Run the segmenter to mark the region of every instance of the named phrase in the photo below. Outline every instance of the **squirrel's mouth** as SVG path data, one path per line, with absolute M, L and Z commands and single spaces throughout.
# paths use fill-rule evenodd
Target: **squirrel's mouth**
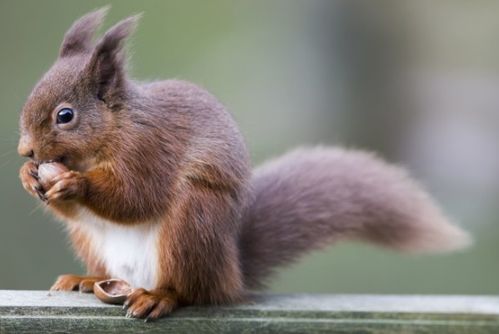
M 73 170 L 75 170 L 74 169 L 71 162 L 70 161 L 67 156 L 61 156 L 53 159 L 39 160 L 34 162 L 39 165 L 47 163 L 59 163 L 67 167 L 68 169 Z
M 90 157 L 81 159 L 77 157 L 65 155 L 62 155 L 52 159 L 42 160 L 35 161 L 39 165 L 45 163 L 60 163 L 67 167 L 68 169 L 73 171 L 84 172 L 90 169 L 96 165 L 96 161 L 95 157 Z
M 46 160 L 42 160 L 37 162 L 40 164 L 49 163 L 53 163 L 55 162 L 60 163 L 64 165 L 66 165 L 67 161 L 67 158 L 64 156 L 60 156 L 60 157 L 54 159 Z

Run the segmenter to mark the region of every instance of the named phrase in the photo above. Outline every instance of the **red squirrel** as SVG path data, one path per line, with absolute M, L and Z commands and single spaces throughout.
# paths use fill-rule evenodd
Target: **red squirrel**
M 61 275 L 50 289 L 55 290 L 92 292 L 94 281 L 113 277 L 126 280 L 136 289 L 126 300 L 127 316 L 150 319 L 162 317 L 181 305 L 224 304 L 242 301 L 249 291 L 262 288 L 275 268 L 291 262 L 307 252 L 344 239 L 363 240 L 407 252 L 452 250 L 466 245 L 470 239 L 466 233 L 448 221 L 431 197 L 401 168 L 387 163 L 370 152 L 328 147 L 302 148 L 275 159 L 252 171 L 246 146 L 237 125 L 221 103 L 207 91 L 191 83 L 175 80 L 142 83 L 128 78 L 126 70 L 124 43 L 135 27 L 138 17 L 130 17 L 114 25 L 96 42 L 92 38 L 107 13 L 105 8 L 88 14 L 76 21 L 65 34 L 57 60 L 34 88 L 21 112 L 19 154 L 30 159 L 21 167 L 20 176 L 23 186 L 29 193 L 42 199 L 53 213 L 64 221 L 75 251 L 88 268 L 88 276 Z M 49 161 L 64 165 L 67 170 L 56 176 L 50 187 L 43 188 L 38 175 L 38 165 Z

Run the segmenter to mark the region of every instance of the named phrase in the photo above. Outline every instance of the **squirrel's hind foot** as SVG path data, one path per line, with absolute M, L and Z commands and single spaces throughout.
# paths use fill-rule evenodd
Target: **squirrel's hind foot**
M 123 306 L 127 309 L 126 317 L 145 319 L 145 321 L 158 319 L 171 313 L 177 306 L 177 296 L 173 291 L 169 290 L 155 289 L 157 290 L 148 291 L 142 288 L 139 288 L 129 295 Z
M 64 275 L 60 275 L 50 289 L 50 291 L 78 291 L 84 293 L 93 293 L 94 283 L 103 280 L 107 277 L 82 276 L 75 275 L 69 274 Z

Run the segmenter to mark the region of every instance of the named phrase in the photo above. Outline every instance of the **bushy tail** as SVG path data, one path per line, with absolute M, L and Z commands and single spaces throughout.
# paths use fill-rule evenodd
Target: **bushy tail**
M 433 252 L 448 251 L 464 247 L 471 242 L 469 235 L 449 222 L 427 193 L 400 168 L 386 163 L 372 154 L 360 151 L 321 147 L 312 149 L 299 149 L 267 163 L 255 170 L 252 178 L 253 200 L 244 219 L 241 237 L 241 259 L 246 285 L 250 288 L 259 288 L 275 267 L 288 263 L 310 250 L 317 249 L 337 240 L 350 239 L 362 239 L 384 246 L 407 252 Z

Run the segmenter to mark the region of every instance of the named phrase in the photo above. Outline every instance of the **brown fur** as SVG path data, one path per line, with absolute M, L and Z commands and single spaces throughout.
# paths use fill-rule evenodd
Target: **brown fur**
M 72 227 L 69 232 L 70 239 L 72 244 L 76 246 L 75 249 L 78 257 L 83 260 L 86 266 L 88 274 L 93 276 L 106 277 L 108 276 L 108 274 L 105 267 L 100 263 L 99 259 L 98 254 L 96 254 L 92 247 L 92 242 L 90 238 L 84 233 L 77 228 Z
M 71 223 L 81 206 L 114 224 L 133 226 L 153 221 L 160 225 L 156 248 L 159 254 L 157 287 L 150 291 L 139 289 L 126 301 L 130 316 L 157 318 L 184 304 L 214 304 L 234 302 L 242 298 L 246 289 L 261 286 L 274 267 L 291 261 L 306 251 L 340 238 L 361 238 L 397 248 L 410 250 L 448 248 L 464 239 L 464 234 L 445 220 L 426 194 L 406 176 L 403 171 L 367 154 L 336 149 L 304 150 L 292 153 L 257 170 L 251 178 L 246 147 L 237 126 L 221 104 L 206 91 L 190 83 L 173 80 L 150 83 L 138 83 L 126 77 L 123 44 L 135 25 L 137 17 L 128 18 L 115 25 L 93 46 L 91 39 L 107 11 L 103 9 L 86 15 L 74 24 L 66 34 L 57 61 L 34 88 L 22 111 L 19 154 L 33 158 L 21 168 L 20 175 L 24 186 L 31 194 L 41 197 L 56 214 L 68 221 L 71 239 L 78 255 L 87 265 L 89 274 L 107 278 L 108 273 L 93 245 L 93 239 Z M 71 170 L 59 176 L 51 189 L 42 189 L 37 178 L 38 162 L 57 159 Z M 77 114 L 76 121 L 66 127 L 55 123 L 56 112 L 65 106 L 73 108 Z M 61 276 L 53 289 L 72 289 L 86 279 L 77 276 Z M 90 279 L 81 286 L 88 291 Z

